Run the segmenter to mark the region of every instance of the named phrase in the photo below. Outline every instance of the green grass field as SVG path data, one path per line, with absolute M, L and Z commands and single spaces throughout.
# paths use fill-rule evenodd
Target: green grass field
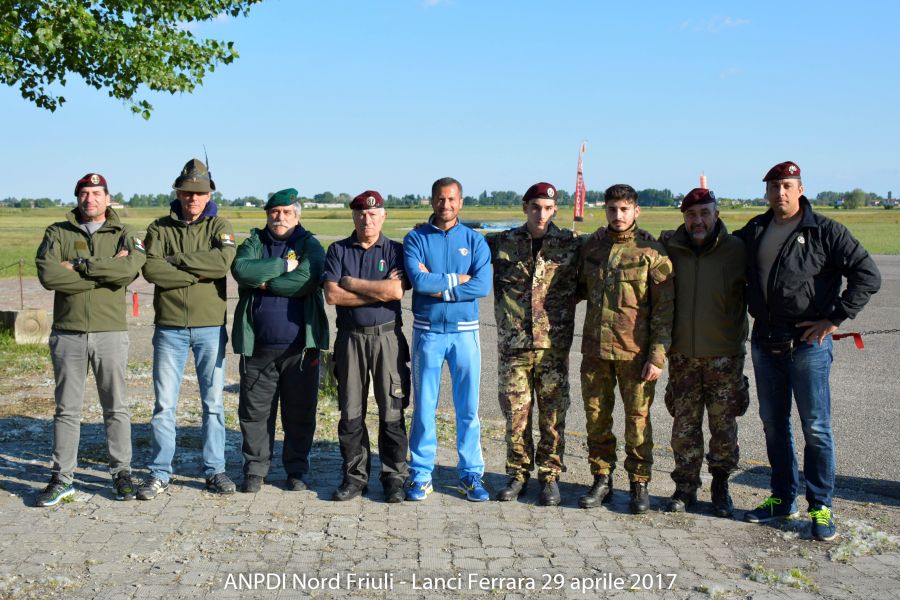
M 53 222 L 64 219 L 65 208 L 50 209 L 0 209 L 0 267 L 14 266 L 0 270 L 0 278 L 17 277 L 18 270 L 14 263 L 24 258 L 25 276 L 35 276 L 34 255 L 46 227 Z M 822 213 L 846 225 L 872 254 L 900 254 L 900 210 L 885 210 L 878 207 L 851 211 L 820 209 Z M 327 246 L 335 239 L 348 235 L 352 229 L 349 209 L 344 211 L 322 211 L 309 208 L 302 217 L 303 226 L 322 237 L 322 244 Z M 415 209 L 389 209 L 384 232 L 390 237 L 400 240 L 412 226 L 427 219 L 430 212 L 427 208 Z M 644 208 L 638 225 L 656 235 L 663 229 L 674 229 L 681 221 L 681 212 L 670 208 Z M 223 209 L 220 214 L 231 220 L 239 241 L 253 227 L 262 227 L 265 223 L 264 212 L 259 209 Z M 522 221 L 524 217 L 521 211 L 516 209 L 464 209 L 462 214 L 463 220 L 482 221 Z M 129 209 L 119 211 L 124 220 L 142 232 L 153 219 L 165 213 L 164 209 L 155 208 Z M 729 229 L 739 228 L 763 208 L 722 211 L 722 216 Z M 589 232 L 606 223 L 601 209 L 588 209 L 584 222 L 578 224 L 578 232 Z M 557 218 L 557 223 L 564 227 L 572 227 L 570 208 L 566 208 Z

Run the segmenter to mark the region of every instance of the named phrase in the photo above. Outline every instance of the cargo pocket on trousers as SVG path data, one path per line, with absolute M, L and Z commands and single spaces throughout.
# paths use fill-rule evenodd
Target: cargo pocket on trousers
M 746 375 L 742 375 L 740 387 L 737 391 L 737 396 L 734 400 L 735 417 L 740 416 L 745 414 L 749 406 L 750 401 L 749 386 L 749 380 Z
M 670 416 L 675 417 L 674 407 L 673 394 L 672 388 L 671 377 L 667 384 L 664 396 L 664 403 Z
M 398 375 L 392 375 L 389 393 L 389 405 L 386 412 L 386 422 L 392 422 L 401 420 L 402 410 L 407 407 L 409 402 L 408 385 L 404 386 L 402 378 Z

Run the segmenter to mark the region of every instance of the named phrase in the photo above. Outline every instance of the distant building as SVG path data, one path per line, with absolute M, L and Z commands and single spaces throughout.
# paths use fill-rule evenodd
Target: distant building
M 325 203 L 307 202 L 303 204 L 303 209 L 325 209 L 340 210 L 345 208 L 344 204 Z

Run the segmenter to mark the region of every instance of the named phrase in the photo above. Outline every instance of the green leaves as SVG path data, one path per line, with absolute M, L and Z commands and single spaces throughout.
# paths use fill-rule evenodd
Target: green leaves
M 232 43 L 211 39 L 197 39 L 187 27 L 193 23 L 211 21 L 219 15 L 246 16 L 251 6 L 262 0 L 45 0 L 0 0 L 0 14 L 8 15 L 0 21 L 0 82 L 10 86 L 18 86 L 22 97 L 40 107 L 54 112 L 66 99 L 56 93 L 53 88 L 65 85 L 68 73 L 79 75 L 87 84 L 99 89 L 106 89 L 110 97 L 126 102 L 133 113 L 149 120 L 153 107 L 147 101 L 137 97 L 140 87 L 174 94 L 193 91 L 218 64 L 230 64 L 239 56 Z

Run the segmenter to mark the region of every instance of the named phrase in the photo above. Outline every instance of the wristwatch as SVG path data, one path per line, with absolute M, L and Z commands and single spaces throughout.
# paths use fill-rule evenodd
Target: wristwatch
M 81 257 L 77 257 L 70 260 L 71 263 L 74 270 L 78 272 L 82 272 L 86 269 L 87 263 L 87 259 Z

